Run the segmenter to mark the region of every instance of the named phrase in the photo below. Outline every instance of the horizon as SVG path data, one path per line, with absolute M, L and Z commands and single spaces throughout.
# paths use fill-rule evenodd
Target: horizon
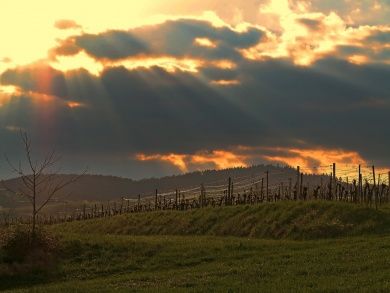
M 88 166 L 91 174 L 109 175 L 137 180 L 177 175 L 200 170 L 219 170 L 263 164 L 282 164 L 294 168 L 298 165 L 314 173 L 318 167 L 334 163 L 343 168 L 353 165 L 376 166 L 381 173 L 390 168 L 390 130 L 388 126 L 390 105 L 390 44 L 389 1 L 358 1 L 280 0 L 259 0 L 248 3 L 237 1 L 163 1 L 147 0 L 137 4 L 119 0 L 100 2 L 70 0 L 62 3 L 40 0 L 32 2 L 16 0 L 4 2 L 2 10 L 7 12 L 0 20 L 0 154 L 6 154 L 14 163 L 24 158 L 18 134 L 20 128 L 31 136 L 34 154 L 39 158 L 54 147 L 63 158 L 61 165 L 66 173 L 76 173 Z M 12 176 L 5 160 L 0 159 L 0 179 Z

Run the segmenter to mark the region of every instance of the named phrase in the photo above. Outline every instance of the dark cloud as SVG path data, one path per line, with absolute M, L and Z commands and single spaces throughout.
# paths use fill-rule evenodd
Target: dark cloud
M 338 46 L 336 52 L 337 50 L 337 55 L 345 59 L 352 56 L 356 55 L 363 56 L 367 59 L 368 62 L 372 63 L 376 63 L 381 64 L 390 62 L 390 49 L 383 46 L 375 46 L 375 41 L 370 37 L 364 40 L 364 45 L 356 46 L 358 45 L 348 45 Z
M 30 66 L 22 67 L 5 71 L 0 77 L 0 82 L 5 85 L 14 85 L 18 86 L 22 88 L 26 91 L 31 91 L 43 94 L 54 95 L 60 97 L 68 97 L 67 87 L 64 75 L 61 71 L 56 70 L 49 66 L 44 64 L 35 64 Z
M 368 37 L 367 36 L 366 41 L 371 42 L 377 42 L 385 44 L 389 44 L 390 42 L 390 31 L 379 31 L 372 34 Z
M 304 25 L 311 30 L 316 31 L 320 30 L 322 26 L 322 21 L 318 20 L 305 18 L 302 18 L 298 20 L 300 23 Z
M 320 11 L 327 14 L 334 12 L 336 13 L 344 19 L 348 19 L 350 22 L 355 23 L 361 25 L 388 25 L 388 17 L 390 10 L 390 0 L 379 0 L 375 1 L 371 0 L 361 0 L 357 1 L 343 0 L 329 0 L 325 1 L 321 0 L 310 0 L 311 11 Z M 297 3 L 302 2 L 299 0 L 289 0 L 290 2 Z M 380 6 L 376 7 L 379 3 Z
M 256 45 L 261 39 L 264 33 L 260 30 L 256 28 L 250 28 L 245 32 L 237 32 L 227 27 L 214 27 L 210 22 L 188 19 L 170 21 L 156 25 L 142 27 L 126 31 L 110 31 L 95 35 L 91 34 L 85 34 L 80 36 L 76 36 L 64 41 L 56 50 L 59 55 L 62 52 L 68 53 L 70 50 L 76 52 L 74 45 L 83 50 L 95 58 L 100 59 L 119 59 L 147 54 L 152 55 L 168 55 L 178 57 L 198 57 L 210 59 L 236 59 L 241 57 L 240 53 L 236 50 L 250 47 Z M 216 48 L 198 46 L 193 42 L 198 38 L 207 38 L 216 43 Z
M 298 139 L 304 141 L 303 147 L 318 146 L 356 150 L 369 159 L 381 160 L 382 164 L 390 160 L 388 151 L 390 133 L 388 128 L 390 104 L 389 67 L 373 65 L 358 66 L 336 59 L 325 59 L 308 68 L 298 67 L 287 61 L 242 62 L 232 74 L 240 80 L 240 84 L 227 89 L 209 84 L 210 78 L 222 73 L 209 73 L 192 74 L 183 72 L 169 73 L 159 67 L 129 71 L 122 67 L 106 69 L 100 78 L 89 75 L 86 71 L 76 71 L 66 75 L 67 90 L 55 93 L 60 96 L 71 95 L 73 100 L 83 101 L 88 107 L 72 110 L 59 102 L 52 110 L 53 121 L 50 125 L 50 133 L 56 133 L 51 143 L 60 145 L 64 152 L 78 152 L 95 156 L 107 154 L 133 154 L 137 152 L 156 153 L 193 153 L 202 149 L 219 149 L 237 145 L 262 146 L 295 146 Z M 2 125 L 20 125 L 40 134 L 46 123 L 47 110 L 25 98 L 20 97 L 1 110 L 8 113 L 7 117 L 2 116 Z M 37 87 L 31 85 L 30 76 L 25 69 L 3 74 L 9 82 L 12 75 L 16 81 L 27 80 L 16 84 L 30 90 Z
M 67 38 L 69 39 L 62 40 L 60 41 L 60 45 L 56 47 L 51 49 L 49 52 L 49 56 L 53 59 L 55 59 L 57 55 L 58 56 L 68 56 L 75 55 L 81 51 L 81 48 L 76 44 L 75 43 L 75 39 L 73 38 Z
M 181 20 L 125 31 L 111 31 L 96 35 L 87 34 L 67 39 L 56 53 L 70 55 L 82 49 L 96 58 L 117 59 L 145 54 L 203 58 L 214 61 L 224 59 L 233 60 L 236 66 L 226 69 L 211 66 L 201 67 L 197 73 L 179 71 L 169 72 L 159 67 L 130 69 L 123 67 L 106 67 L 98 77 L 85 70 L 77 70 L 64 73 L 42 63 L 7 70 L 0 77 L 2 85 L 15 85 L 21 89 L 21 94 L 17 94 L 0 108 L 1 152 L 9 152 L 17 158 L 15 133 L 11 130 L 21 127 L 30 132 L 39 149 L 54 145 L 70 159 L 65 163 L 75 168 L 84 162 L 92 167 L 92 171 L 139 177 L 168 171 L 151 163 L 146 166 L 133 160 L 136 153 L 196 153 L 202 150 L 229 149 L 242 145 L 258 148 L 259 152 L 268 146 L 303 148 L 338 148 L 357 151 L 365 158 L 389 166 L 390 127 L 388 128 L 390 105 L 390 66 L 378 63 L 355 65 L 340 59 L 325 58 L 308 67 L 297 66 L 287 59 L 246 60 L 238 53 L 238 49 L 250 47 L 262 40 L 262 32 L 253 28 L 245 32 L 239 33 L 227 27 L 216 28 L 206 22 L 191 20 Z M 389 54 L 387 49 L 375 53 L 370 49 L 354 46 L 338 47 L 340 57 L 361 54 L 376 58 L 386 58 Z M 193 42 L 197 38 L 207 38 L 216 43 L 216 48 L 198 46 Z M 225 87 L 211 82 L 219 80 L 238 80 L 237 84 Z M 36 93 L 54 96 L 49 103 L 30 96 Z M 82 107 L 69 108 L 67 101 L 79 102 Z
M 100 35 L 85 34 L 75 39 L 75 44 L 80 48 L 84 49 L 88 53 L 94 57 L 98 59 L 102 58 L 113 59 L 120 59 L 135 55 L 144 53 L 145 55 L 149 51 L 146 44 L 141 40 L 130 33 L 121 31 L 110 31 Z

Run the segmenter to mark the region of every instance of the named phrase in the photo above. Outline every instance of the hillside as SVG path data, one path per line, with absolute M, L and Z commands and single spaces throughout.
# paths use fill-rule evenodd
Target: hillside
M 281 202 L 254 206 L 238 206 L 180 212 L 169 211 L 117 216 L 108 219 L 92 220 L 54 225 L 49 228 L 61 239 L 60 264 L 46 272 L 38 270 L 21 276 L 10 272 L 0 261 L 0 290 L 11 292 L 197 292 L 388 292 L 389 284 L 390 211 L 389 206 L 382 207 L 379 211 L 349 204 L 330 202 Z
M 109 218 L 68 223 L 57 226 L 54 229 L 70 233 L 92 234 L 96 233 L 105 234 L 128 235 L 200 235 L 284 239 L 308 239 L 329 238 L 356 235 L 375 234 L 390 234 L 390 211 L 385 209 L 379 211 L 354 205 L 335 202 L 280 202 L 249 206 L 236 206 L 230 207 L 197 209 L 185 212 L 175 211 L 165 211 L 149 213 L 129 214 Z
M 145 195 L 153 194 L 155 189 L 157 189 L 162 192 L 170 190 L 187 188 L 197 186 L 201 184 L 227 184 L 228 177 L 236 178 L 265 176 L 265 172 L 269 171 L 269 176 L 270 184 L 286 181 L 290 178 L 295 182 L 296 174 L 294 169 L 287 167 L 283 167 L 268 165 L 259 165 L 246 168 L 237 168 L 221 170 L 210 170 L 199 172 L 194 172 L 181 175 L 163 177 L 161 178 L 149 178 L 136 181 L 131 179 L 111 176 L 95 175 L 86 175 L 76 182 L 62 191 L 58 197 L 66 200 L 75 201 L 85 200 L 92 201 L 101 201 L 118 199 L 124 196 L 131 198 L 136 198 L 138 194 Z M 9 197 L 1 196 L 1 194 L 6 192 L 0 190 L 0 205 L 7 207 L 17 204 L 10 201 Z M 15 189 L 22 182 L 18 179 L 12 179 L 4 182 L 9 186 Z M 304 180 L 309 183 L 318 183 L 320 176 L 312 175 L 307 175 Z M 63 176 L 72 176 L 70 175 L 60 175 Z

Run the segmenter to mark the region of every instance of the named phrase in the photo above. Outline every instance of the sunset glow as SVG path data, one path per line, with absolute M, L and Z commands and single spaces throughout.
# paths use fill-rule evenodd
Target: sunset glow
M 192 155 L 182 154 L 168 154 L 164 155 L 156 154 L 151 155 L 139 154 L 136 156 L 137 160 L 144 161 L 160 161 L 168 163 L 173 165 L 179 168 L 183 172 L 187 172 L 191 170 L 201 170 L 205 168 L 210 167 L 214 168 L 218 170 L 223 169 L 238 167 L 243 167 L 247 166 L 246 160 L 246 156 L 232 153 L 232 152 L 220 150 L 216 150 L 211 152 L 200 152 L 196 154 Z
M 352 151 L 321 149 L 297 149 L 275 148 L 273 151 L 284 153 L 286 155 L 265 155 L 264 158 L 269 161 L 282 163 L 294 167 L 299 166 L 307 172 L 320 173 L 327 173 L 331 171 L 330 165 L 335 162 L 340 168 L 345 168 L 353 166 L 355 167 L 360 164 L 365 165 L 368 163 L 356 152 Z
M 209 39 L 205 38 L 196 38 L 194 42 L 197 45 L 206 47 L 215 48 L 217 47 L 217 45 Z
M 206 166 L 212 166 L 216 169 L 223 169 L 248 166 L 259 160 L 264 163 L 283 164 L 294 168 L 300 166 L 301 170 L 306 173 L 314 173 L 319 174 L 331 172 L 332 163 L 336 163 L 337 166 L 344 171 L 353 169 L 350 173 L 354 176 L 356 175 L 356 169 L 358 165 L 367 166 L 368 162 L 358 153 L 354 151 L 347 151 L 339 149 L 327 149 L 323 148 L 311 149 L 302 149 L 275 147 L 253 147 L 239 146 L 231 150 L 216 150 L 208 152 L 201 152 L 194 154 L 154 154 L 152 155 L 138 154 L 136 158 L 141 161 L 159 161 L 167 163 L 177 167 L 184 172 L 202 169 Z M 380 170 L 385 172 L 385 169 Z
M 70 108 L 77 108 L 85 106 L 81 103 L 77 102 L 67 102 L 67 106 Z
M 65 0 L 0 0 L 0 281 L 0 288 L 9 291 L 57 292 L 144 291 L 337 292 L 389 292 L 388 264 L 390 199 L 390 0 Z
M 41 144 L 64 144 L 63 152 L 74 158 L 84 156 L 94 163 L 97 156 L 115 165 L 113 158 L 132 158 L 126 163 L 131 176 L 149 166 L 159 177 L 166 174 L 156 166 L 172 166 L 180 172 L 210 168 L 219 169 L 265 163 L 277 163 L 300 167 L 311 172 L 322 172 L 317 166 L 327 166 L 334 162 L 340 165 L 375 164 L 384 169 L 390 165 L 387 150 L 389 99 L 388 88 L 390 57 L 390 4 L 383 0 L 326 2 L 317 0 L 213 1 L 146 0 L 139 2 L 121 0 L 103 1 L 83 1 L 71 0 L 59 3 L 46 0 L 28 1 L 15 0 L 2 2 L 0 24 L 0 131 L 12 133 L 10 126 L 21 127 L 34 134 Z M 4 140 L 4 148 L 13 148 L 13 142 Z M 98 170 L 105 170 L 105 163 L 96 163 Z M 63 143 L 72 136 L 73 144 Z M 79 143 L 80 155 L 73 150 Z

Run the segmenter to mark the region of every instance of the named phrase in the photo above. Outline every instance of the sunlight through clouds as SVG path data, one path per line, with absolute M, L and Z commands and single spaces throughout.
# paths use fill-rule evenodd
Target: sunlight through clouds
M 80 145 L 69 153 L 81 150 L 104 156 L 106 152 L 116 153 L 117 157 L 126 158 L 130 152 L 134 162 L 158 162 L 172 166 L 182 172 L 204 168 L 227 168 L 265 162 L 299 165 L 308 169 L 315 160 L 319 165 L 331 160 L 339 163 L 381 160 L 381 165 L 386 165 L 388 130 L 386 126 L 390 107 L 388 78 L 390 61 L 390 5 L 388 1 L 308 0 L 262 0 L 248 1 L 198 0 L 92 1 L 4 0 L 2 4 L 2 16 L 0 20 L 0 132 L 10 125 L 23 127 L 39 136 L 45 131 L 45 136 L 58 139 L 65 147 L 68 140 Z M 366 147 L 360 145 L 362 135 L 373 144 Z M 365 120 L 374 122 L 377 127 L 370 127 Z M 240 149 L 238 145 L 247 145 L 247 150 Z

